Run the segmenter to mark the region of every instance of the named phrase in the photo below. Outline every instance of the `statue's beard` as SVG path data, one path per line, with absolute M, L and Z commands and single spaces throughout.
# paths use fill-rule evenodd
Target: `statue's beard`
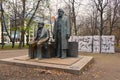
M 40 30 L 44 27 L 40 27 L 38 29 Z
M 62 15 L 57 16 L 60 18 L 62 18 Z
M 57 17 L 62 18 L 63 15 L 60 15 Z

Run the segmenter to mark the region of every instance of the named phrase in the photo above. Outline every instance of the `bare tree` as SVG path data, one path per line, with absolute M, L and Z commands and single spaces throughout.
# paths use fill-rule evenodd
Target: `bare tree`
M 16 31 L 20 31 L 21 35 L 19 46 L 19 48 L 25 47 L 23 46 L 25 45 L 24 42 L 25 39 L 24 38 L 27 31 L 30 27 L 31 23 L 32 22 L 35 15 L 37 11 L 40 6 L 39 5 L 41 1 L 45 1 L 43 0 L 36 0 L 31 2 L 35 5 L 28 6 L 30 2 L 26 2 L 29 0 L 16 0 L 16 4 L 14 0 L 4 0 L 5 5 L 5 9 L 6 13 L 7 13 L 11 16 L 15 15 L 13 16 L 15 17 L 11 17 L 11 20 L 13 20 L 11 24 L 14 26 L 14 31 L 15 29 L 14 34 L 14 38 L 12 39 L 11 36 L 8 31 L 6 27 L 6 25 L 5 28 L 7 33 L 10 39 L 10 41 L 12 41 L 12 47 L 14 47 L 16 36 Z M 33 8 L 30 7 L 33 6 Z M 28 15 L 32 14 L 31 15 L 31 16 Z M 3 23 L 1 24 L 3 25 Z M 5 25 L 5 22 L 4 24 Z
M 25 34 L 24 30 L 25 24 L 24 26 L 25 22 L 25 8 L 26 4 L 25 6 L 26 0 L 21 0 L 22 2 L 23 7 L 22 5 L 23 8 L 22 13 L 22 19 L 21 17 L 22 22 L 22 26 L 21 35 L 21 39 L 19 44 L 19 48 L 20 48 L 24 47 L 25 43 L 24 45 L 24 38 Z
M 100 40 L 100 54 L 101 52 L 101 39 L 102 41 L 101 36 L 103 35 L 104 25 L 104 17 L 103 19 L 104 11 L 105 9 L 108 4 L 108 0 L 93 0 L 94 4 L 95 4 L 96 8 L 98 11 L 100 15 L 100 26 L 99 30 Z
M 116 25 L 118 18 L 119 20 L 118 13 L 119 15 L 118 11 L 120 2 L 120 0 L 116 0 L 112 1 L 112 0 L 109 2 L 108 9 L 108 14 L 107 12 L 108 15 L 109 27 L 110 25 L 109 30 L 109 35 L 112 35 L 113 29 L 115 27 L 115 23 Z
M 81 2 L 77 2 L 76 0 L 68 0 L 68 2 L 65 0 L 63 1 L 67 4 L 69 11 L 69 15 L 70 23 L 74 28 L 73 27 L 75 35 L 78 35 L 77 25 L 76 22 L 76 18 L 79 11 L 79 8 L 81 4 Z M 77 5 L 77 6 L 76 7 L 76 5 Z M 76 10 L 76 8 L 77 8 L 77 9 Z M 71 29 L 72 29 L 72 28 L 71 27 Z
M 91 20 L 89 20 L 90 22 L 92 35 L 97 35 L 98 33 L 99 27 L 98 29 L 99 24 L 98 26 L 99 23 L 98 18 L 99 20 L 99 15 L 98 10 L 94 4 L 95 3 L 92 2 L 88 3 L 88 6 L 92 8 L 89 8 L 88 14 L 88 18 Z
M 1 17 L 0 21 L 1 20 L 2 34 L 2 48 L 1 46 L 2 50 L 4 46 L 4 33 L 3 35 L 4 28 L 3 21 L 4 17 L 3 19 L 4 12 L 3 7 L 3 0 L 1 0 L 0 3 L 1 14 L 0 18 Z
M 103 20 L 104 11 L 108 3 L 108 0 L 93 0 L 96 7 L 99 12 L 100 16 L 100 29 L 99 30 L 100 36 L 102 36 L 104 27 L 104 18 Z
M 40 1 L 41 1 L 43 0 L 38 0 L 37 3 L 37 4 L 34 11 L 33 10 L 32 8 L 30 11 L 30 12 L 33 11 L 33 14 L 32 15 L 26 24 L 26 27 L 25 24 L 25 18 L 29 15 L 25 16 L 26 14 L 25 13 L 27 12 L 26 9 L 27 11 L 26 6 L 26 0 L 21 0 L 22 2 L 22 18 L 20 13 L 20 20 L 22 21 L 21 32 L 21 39 L 19 44 L 19 48 L 20 48 L 24 47 L 25 43 L 24 44 L 25 40 L 24 42 L 25 38 L 24 40 L 25 34 L 29 28 L 33 19 L 38 8 L 40 3 Z M 29 14 L 29 13 L 28 12 L 28 14 Z

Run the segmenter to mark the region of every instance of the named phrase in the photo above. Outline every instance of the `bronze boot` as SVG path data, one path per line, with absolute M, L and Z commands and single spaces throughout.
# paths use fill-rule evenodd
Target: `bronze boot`
M 29 45 L 29 58 L 32 59 L 34 58 L 34 49 L 32 45 Z
M 42 58 L 42 52 L 41 47 L 43 46 L 39 45 L 37 47 L 37 58 L 40 59 Z
M 64 50 L 60 51 L 63 52 L 61 54 L 61 58 L 66 58 L 67 56 L 67 50 L 62 49 Z

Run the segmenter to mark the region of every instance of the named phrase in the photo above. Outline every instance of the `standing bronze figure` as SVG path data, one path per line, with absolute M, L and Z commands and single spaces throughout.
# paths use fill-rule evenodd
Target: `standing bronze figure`
M 34 58 L 41 59 L 42 57 L 42 53 L 43 55 L 42 50 L 42 46 L 46 44 L 47 44 L 47 42 L 49 38 L 49 34 L 48 30 L 44 28 L 44 23 L 38 23 L 38 28 L 36 36 L 34 39 L 34 40 L 29 43 L 29 56 L 31 59 Z
M 67 17 L 67 16 L 64 15 L 64 11 L 62 9 L 58 9 L 58 16 L 55 21 L 54 26 L 53 33 L 53 37 L 55 40 L 56 51 L 57 55 L 56 56 L 58 57 L 65 58 L 67 55 L 68 44 L 68 40 L 70 36 L 70 28 L 69 21 Z

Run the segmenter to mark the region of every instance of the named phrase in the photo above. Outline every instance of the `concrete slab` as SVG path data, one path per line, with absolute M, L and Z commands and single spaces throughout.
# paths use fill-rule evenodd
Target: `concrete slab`
M 51 69 L 55 69 L 64 70 L 64 71 L 79 75 L 86 67 L 88 67 L 89 64 L 93 62 L 93 57 L 87 56 L 79 56 L 75 58 L 71 57 L 65 58 L 66 59 L 56 58 L 48 58 L 44 59 L 46 58 L 40 60 L 30 59 L 29 59 L 27 55 L 24 56 L 16 57 L 4 59 L 0 59 L 0 63 L 4 63 L 8 64 L 19 65 L 31 67 L 37 67 Z

